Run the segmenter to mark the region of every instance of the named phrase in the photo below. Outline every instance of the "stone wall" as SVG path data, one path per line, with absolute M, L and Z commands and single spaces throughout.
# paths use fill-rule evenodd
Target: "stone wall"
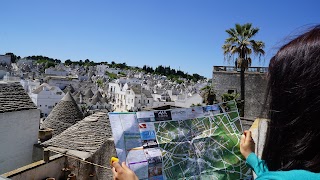
M 78 179 L 85 180 L 112 180 L 112 173 L 111 169 L 107 169 L 96 166 L 91 165 L 72 158 L 68 158 L 68 163 L 67 161 L 68 166 L 71 170 L 71 173 L 74 173 Z M 92 162 L 99 165 L 110 168 L 110 160 L 112 156 L 116 158 L 116 152 L 113 138 L 111 138 L 106 141 L 94 155 L 86 160 L 87 161 Z
M 247 118 L 254 119 L 260 115 L 263 110 L 262 117 L 265 117 L 266 111 L 262 109 L 265 100 L 265 96 L 267 85 L 267 77 L 266 73 L 252 72 L 246 72 L 245 75 L 245 117 Z M 232 71 L 234 72 L 218 71 L 213 71 L 213 77 L 212 81 L 217 97 L 218 101 L 221 101 L 221 97 L 223 93 L 228 93 L 228 90 L 234 90 L 235 92 L 240 94 L 241 90 L 240 83 L 240 72 Z
M 92 159 L 95 163 L 102 165 L 106 167 L 110 167 L 110 161 L 111 157 L 116 157 L 116 152 L 113 138 L 111 138 L 106 141 L 94 155 Z M 111 180 L 113 179 L 111 170 L 105 169 L 95 166 L 94 169 L 95 170 L 97 179 Z
M 108 169 L 107 169 L 92 165 L 84 162 L 75 157 L 73 158 L 59 154 L 51 156 L 49 162 L 47 163 L 42 160 L 32 163 L 20 168 L 7 173 L 2 176 L 15 180 L 31 179 L 38 180 L 46 179 L 48 177 L 52 177 L 58 179 L 67 179 L 63 177 L 71 173 L 75 174 L 76 178 L 79 180 L 113 180 L 110 162 L 111 156 L 116 157 L 116 152 L 113 138 L 109 138 L 96 152 L 93 156 L 85 160 L 111 169 Z M 67 172 L 67 174 L 63 174 L 62 168 L 68 168 L 70 171 Z
M 7 173 L 2 175 L 3 176 L 11 179 L 12 180 L 40 180 L 48 178 L 48 177 L 52 177 L 58 180 L 58 179 L 62 177 L 62 171 L 61 171 L 65 166 L 66 159 L 64 156 L 60 155 L 56 155 L 51 157 L 48 163 L 42 160 L 33 163 L 20 168 Z

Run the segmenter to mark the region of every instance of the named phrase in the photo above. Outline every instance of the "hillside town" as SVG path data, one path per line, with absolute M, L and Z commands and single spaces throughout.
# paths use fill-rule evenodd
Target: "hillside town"
M 61 172 L 62 168 L 80 179 L 86 179 L 93 176 L 97 179 L 111 179 L 111 171 L 98 169 L 89 165 L 80 163 L 79 159 L 97 163 L 108 167 L 108 158 L 115 154 L 115 150 L 107 112 L 133 112 L 157 109 L 186 108 L 205 104 L 205 99 L 201 96 L 202 90 L 211 83 L 205 78 L 196 81 L 181 77 L 170 79 L 164 75 L 151 73 L 138 68 L 124 68 L 110 67 L 106 64 L 94 64 L 86 66 L 82 65 L 57 62 L 46 68 L 49 62 L 42 63 L 29 57 L 12 60 L 12 55 L 0 55 L 0 93 L 1 121 L 0 142 L 7 145 L 3 148 L 0 157 L 0 174 L 11 179 L 20 179 L 17 177 L 28 177 L 34 174 L 36 180 L 45 177 L 51 177 L 60 178 L 67 175 Z M 60 154 L 67 154 L 74 157 L 65 159 L 66 155 Z M 48 167 L 54 168 L 49 171 L 42 171 Z M 36 164 L 38 168 L 34 168 L 34 162 L 42 165 Z M 45 156 L 49 150 L 49 155 Z M 51 163 L 61 165 L 56 166 Z
M 57 103 L 69 92 L 77 103 L 82 112 L 88 114 L 97 111 L 117 111 L 122 112 L 143 110 L 168 105 L 182 107 L 189 107 L 193 105 L 202 104 L 203 100 L 200 94 L 200 90 L 208 84 L 207 78 L 196 82 L 190 81 L 184 78 L 179 79 L 180 82 L 170 80 L 165 76 L 153 74 L 142 71 L 128 69 L 112 68 L 107 65 L 103 64 L 92 66 L 71 65 L 67 66 L 62 63 L 57 64 L 53 67 L 46 68 L 42 74 L 41 71 L 44 67 L 35 60 L 23 58 L 16 63 L 12 63 L 9 55 L 0 55 L 0 64 L 3 64 L 1 71 L 0 76 L 5 82 L 15 81 L 20 83 L 35 104 L 41 111 L 41 117 L 44 118 L 48 117 L 50 113 Z M 108 76 L 111 74 L 119 75 L 116 78 Z

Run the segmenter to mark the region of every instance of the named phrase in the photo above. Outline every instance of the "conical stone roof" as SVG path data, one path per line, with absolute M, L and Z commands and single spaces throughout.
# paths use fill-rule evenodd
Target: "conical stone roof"
M 105 97 L 104 97 L 100 99 L 102 103 L 108 103 L 108 99 Z
M 82 96 L 84 95 L 80 92 L 82 91 L 77 91 L 79 92 L 75 94 L 75 97 L 80 97 L 81 94 Z
M 93 93 L 90 87 L 85 93 L 85 97 L 88 98 L 92 98 L 94 94 Z
M 99 102 L 101 102 L 99 97 L 95 95 L 92 99 L 91 102 L 91 104 L 95 105 Z
M 72 85 L 70 83 L 68 86 L 67 85 L 63 91 L 65 93 L 69 92 L 74 93 L 75 91 Z
M 49 115 L 45 120 L 41 126 L 41 128 L 49 128 L 53 129 L 53 136 L 55 136 L 59 134 L 71 126 L 75 124 L 79 121 L 83 119 L 83 115 L 76 102 L 71 95 L 69 91 L 53 109 Z
M 100 92 L 101 91 L 97 91 L 95 95 L 96 96 L 100 98 L 102 98 L 102 96 Z

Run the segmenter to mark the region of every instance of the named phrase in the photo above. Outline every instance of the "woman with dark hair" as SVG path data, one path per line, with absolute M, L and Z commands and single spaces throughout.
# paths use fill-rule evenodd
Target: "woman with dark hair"
M 267 98 L 269 105 L 269 112 L 270 119 L 264 148 L 262 157 L 265 161 L 258 159 L 251 148 L 252 144 L 250 132 L 245 132 L 241 140 L 240 151 L 247 158 L 247 162 L 255 171 L 259 179 L 320 179 L 320 26 L 317 26 L 309 31 L 301 35 L 282 47 L 270 61 L 269 68 L 269 77 Z

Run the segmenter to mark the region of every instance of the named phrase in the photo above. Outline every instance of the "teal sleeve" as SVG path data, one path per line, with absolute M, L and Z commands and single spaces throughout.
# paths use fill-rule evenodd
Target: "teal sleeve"
M 258 177 L 264 173 L 269 172 L 268 168 L 264 160 L 259 159 L 256 155 L 256 154 L 252 152 L 252 154 L 251 152 L 247 158 L 246 162 L 249 166 L 249 167 L 253 169 L 255 173 Z

